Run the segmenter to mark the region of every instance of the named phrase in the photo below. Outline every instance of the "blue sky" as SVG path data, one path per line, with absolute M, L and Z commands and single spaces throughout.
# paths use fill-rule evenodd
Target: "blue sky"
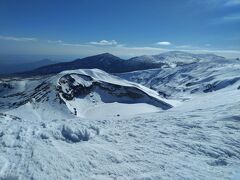
M 20 0 L 0 0 L 0 55 L 38 55 L 45 57 L 54 55 L 63 57 L 68 56 L 81 57 L 105 52 L 109 52 L 119 56 L 126 57 L 145 54 L 155 54 L 171 50 L 182 50 L 197 53 L 214 53 L 230 57 L 240 57 L 240 0 L 131 0 Z

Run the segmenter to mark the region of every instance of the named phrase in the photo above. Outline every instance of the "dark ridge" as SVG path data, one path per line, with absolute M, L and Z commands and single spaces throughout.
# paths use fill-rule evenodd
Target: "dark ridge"
M 28 77 L 33 76 L 44 75 L 55 74 L 65 70 L 86 69 L 91 69 L 95 68 L 100 69 L 109 73 L 120 73 L 134 71 L 139 70 L 143 70 L 155 68 L 159 68 L 164 64 L 160 63 L 157 63 L 149 61 L 150 62 L 142 61 L 136 61 L 132 58 L 128 60 L 125 60 L 113 55 L 109 53 L 105 53 L 97 55 L 91 56 L 85 58 L 79 59 L 69 62 L 65 62 L 48 65 L 29 71 L 18 73 L 7 75 L 1 75 L 0 77 Z

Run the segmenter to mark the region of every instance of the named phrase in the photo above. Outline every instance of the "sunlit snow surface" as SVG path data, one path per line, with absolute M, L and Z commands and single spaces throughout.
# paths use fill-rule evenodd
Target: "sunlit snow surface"
M 144 101 L 136 104 L 132 111 L 130 107 L 132 104 L 129 99 L 122 99 L 117 103 L 103 98 L 111 96 L 103 96 L 97 88 L 88 98 L 93 97 L 100 102 L 87 113 L 79 113 L 82 117 L 75 115 L 71 107 L 76 107 L 76 102 L 86 103 L 90 107 L 89 103 L 93 103 L 91 99 L 82 102 L 81 98 L 76 101 L 66 100 L 66 104 L 59 104 L 53 87 L 50 87 L 48 101 L 43 98 L 45 102 L 37 102 L 33 100 L 16 108 L 7 108 L 6 104 L 2 105 L 0 117 L 0 177 L 7 179 L 239 179 L 240 175 L 240 89 L 239 91 L 240 80 L 214 91 L 205 93 L 199 91 L 195 94 L 185 93 L 183 99 L 178 91 L 173 93 L 172 100 L 176 96 L 172 109 L 164 110 L 153 105 L 151 101 L 145 101 L 150 97 L 156 97 L 155 93 L 149 89 L 141 89 L 150 94 L 143 97 Z M 113 82 L 126 86 L 132 84 L 111 76 Z M 25 88 L 29 89 L 29 95 L 32 90 L 28 83 L 21 82 L 18 92 Z M 240 73 L 234 69 L 231 77 L 229 73 L 226 79 L 240 77 Z M 224 75 L 217 75 L 213 73 L 215 80 L 224 80 Z M 103 79 L 108 76 L 97 77 L 97 73 L 92 75 L 97 80 Z M 1 103 L 4 99 L 2 95 L 8 93 L 1 92 Z M 44 79 L 31 81 L 33 84 Z M 16 101 L 16 97 L 7 98 Z M 133 113 L 127 114 L 128 110 Z M 110 80 L 105 78 L 105 82 Z M 137 108 L 140 112 L 135 112 Z

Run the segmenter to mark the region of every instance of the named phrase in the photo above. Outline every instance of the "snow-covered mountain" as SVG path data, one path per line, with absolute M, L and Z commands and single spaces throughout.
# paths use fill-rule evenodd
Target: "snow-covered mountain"
M 144 70 L 160 68 L 164 67 L 166 68 L 171 67 L 175 67 L 187 64 L 209 61 L 224 61 L 228 60 L 223 57 L 212 54 L 193 54 L 185 52 L 175 51 L 171 51 L 169 52 L 163 53 L 156 55 L 147 55 L 134 57 L 127 60 L 125 60 L 108 53 L 105 53 L 80 59 L 75 60 L 70 62 L 64 62 L 45 66 L 26 72 L 18 73 L 17 76 L 23 76 L 30 77 L 28 76 L 38 75 L 55 74 L 65 70 L 84 69 L 91 69 L 95 68 L 103 70 L 109 73 L 121 73 L 135 71 L 140 70 Z
M 141 84 L 157 91 L 165 97 L 171 96 L 176 98 L 176 96 L 189 96 L 189 94 L 193 94 L 198 93 L 215 91 L 236 83 L 240 81 L 240 61 L 235 59 L 226 59 L 222 57 L 210 54 L 193 54 L 181 52 L 170 52 L 155 56 L 150 56 L 150 59 L 154 59 L 154 61 L 160 61 L 170 65 L 168 66 L 164 66 L 161 68 L 141 71 L 137 71 L 126 73 L 119 74 L 119 77 Z
M 8 77 L 0 79 L 0 179 L 125 179 L 239 179 L 240 175 L 240 122 L 240 62 L 213 55 L 197 55 L 181 52 L 170 52 L 154 56 L 146 56 L 136 57 L 127 63 L 132 64 L 148 62 L 164 64 L 158 68 L 111 75 L 99 69 L 87 69 L 69 70 L 49 75 L 34 76 L 25 78 L 17 77 Z
M 34 118 L 43 119 L 52 119 L 62 117 L 71 118 L 75 116 L 88 118 L 107 115 L 111 116 L 115 115 L 134 114 L 159 111 L 159 109 L 168 109 L 173 106 L 169 103 L 165 102 L 156 92 L 140 85 L 115 77 L 97 69 L 91 70 L 78 70 L 64 71 L 56 75 L 45 77 L 21 79 L 10 80 L 0 84 L 1 88 L 0 95 L 0 111 L 4 111 L 8 110 L 9 114 L 17 116 L 21 118 L 29 118 L 31 113 Z
M 125 60 L 108 53 L 104 53 L 98 55 L 86 57 L 86 58 L 79 59 L 73 60 L 75 61 L 59 63 L 41 67 L 34 70 L 17 74 L 17 75 L 26 76 L 38 75 L 55 74 L 65 70 L 86 69 L 91 69 L 95 68 L 103 70 L 109 73 L 115 73 L 128 72 L 137 70 L 141 70 L 155 68 L 161 67 L 164 64 L 159 62 L 158 63 L 154 62 L 138 61 L 134 61 L 134 59 Z
M 128 60 L 134 62 L 156 63 L 154 64 L 162 63 L 163 67 L 174 67 L 186 64 L 188 64 L 206 61 L 216 61 L 227 60 L 223 57 L 212 54 L 194 54 L 186 52 L 178 51 L 170 51 L 168 52 L 167 52 L 155 55 L 146 55 L 135 57 Z

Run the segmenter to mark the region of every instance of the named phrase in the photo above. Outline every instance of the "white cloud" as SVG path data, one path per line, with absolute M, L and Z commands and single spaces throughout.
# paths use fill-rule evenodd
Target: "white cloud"
M 60 45 L 65 46 L 79 47 L 95 47 L 87 44 L 70 43 L 66 43 L 62 42 L 64 43 L 59 43 Z
M 61 40 L 47 40 L 48 43 L 56 43 L 59 44 L 64 42 Z
M 207 4 L 207 5 L 212 7 L 223 6 L 231 6 L 240 5 L 240 0 L 203 0 L 199 1 L 195 0 L 189 0 L 191 4 L 192 3 L 199 3 L 203 4 L 201 3 Z
M 231 6 L 240 5 L 240 0 L 226 0 L 225 4 L 223 5 L 227 6 Z
M 171 43 L 167 41 L 163 41 L 155 43 L 158 45 L 162 45 L 167 46 L 171 45 Z
M 240 21 L 240 14 L 232 14 L 222 17 L 220 17 L 212 21 L 212 24 L 215 25 L 219 25 L 229 23 L 235 23 Z
M 90 44 L 95 45 L 107 46 L 112 45 L 117 45 L 118 44 L 117 41 L 113 40 L 107 41 L 109 40 L 100 40 L 102 41 L 90 42 Z
M 7 36 L 4 36 L 0 35 L 0 39 L 3 40 L 18 41 L 37 41 L 37 39 L 36 38 L 22 37 Z
M 240 21 L 240 14 L 233 14 L 223 17 L 223 19 L 222 20 L 226 22 L 239 21 Z
M 50 44 L 55 44 L 63 46 L 67 46 L 78 47 L 94 47 L 92 45 L 79 43 L 73 43 L 65 42 L 61 40 L 48 40 L 46 41 Z
M 45 54 L 52 53 L 63 55 L 73 55 L 78 56 L 87 55 L 85 56 L 99 54 L 104 52 L 108 52 L 122 57 L 130 57 L 142 55 L 149 55 L 158 54 L 164 52 L 177 50 L 190 52 L 195 53 L 216 53 L 216 54 L 228 57 L 240 57 L 240 50 L 216 50 L 205 48 L 211 45 L 206 44 L 204 48 L 197 47 L 190 45 L 168 46 L 173 44 L 169 42 L 158 42 L 159 45 L 166 45 L 161 47 L 151 46 L 130 46 L 119 44 L 115 40 L 109 41 L 103 40 L 98 42 L 86 43 L 73 43 L 65 42 L 61 40 L 43 40 L 42 42 L 53 44 L 50 46 L 46 46 L 46 48 L 41 50 L 35 46 L 21 46 L 21 51 L 28 51 L 32 47 L 32 52 Z M 6 40 L 17 41 L 37 41 L 35 40 L 42 41 L 35 38 L 28 38 L 24 37 L 18 38 L 20 37 L 2 36 L 0 34 L 0 39 Z
M 240 21 L 240 14 L 238 13 L 236 14 L 232 14 L 217 18 L 213 20 L 212 20 L 211 24 L 212 22 L 212 25 L 219 25 L 229 23 L 235 23 Z
M 206 9 L 210 10 L 222 8 L 228 8 L 236 6 L 240 6 L 240 0 L 188 0 L 189 2 L 190 3 L 194 5 L 202 5 L 200 6 L 204 5 Z

